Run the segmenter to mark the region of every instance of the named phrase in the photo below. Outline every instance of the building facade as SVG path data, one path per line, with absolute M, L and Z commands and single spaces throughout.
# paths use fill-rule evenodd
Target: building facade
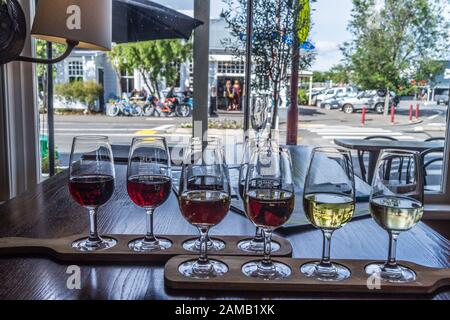
M 57 72 L 56 83 L 65 83 L 78 80 L 87 81 L 94 80 L 103 86 L 104 92 L 99 102 L 100 106 L 112 99 L 116 99 L 122 95 L 131 93 L 134 89 L 150 91 L 137 70 L 129 74 L 117 74 L 109 60 L 106 52 L 75 50 L 70 57 L 56 66 Z M 228 31 L 225 19 L 211 19 L 210 24 L 209 80 L 210 94 L 217 96 L 217 106 L 219 110 L 227 110 L 230 103 L 230 98 L 227 94 L 227 81 L 240 92 L 238 101 L 237 111 L 242 110 L 242 100 L 245 87 L 245 60 L 244 47 L 238 56 L 230 52 L 225 45 L 232 37 Z M 187 61 L 179 66 L 179 80 L 176 86 L 183 90 L 187 87 L 192 88 L 193 78 L 193 65 L 191 61 Z M 280 93 L 282 106 L 287 106 L 287 88 L 282 88 Z M 162 80 L 158 86 L 163 92 L 168 87 Z

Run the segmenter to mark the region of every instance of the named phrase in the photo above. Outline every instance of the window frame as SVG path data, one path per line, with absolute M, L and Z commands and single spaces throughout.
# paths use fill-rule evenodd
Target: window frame
M 67 59 L 66 67 L 67 75 L 68 82 L 81 81 L 79 80 L 83 81 L 84 79 L 85 74 L 84 67 L 84 62 L 82 58 L 80 57 L 72 57 Z M 72 74 L 70 73 L 74 71 L 73 69 L 77 70 L 76 74 Z M 73 66 L 70 64 L 77 64 L 77 66 Z
M 26 132 L 29 135 L 23 146 L 25 150 L 28 148 L 29 152 L 23 151 L 22 156 L 20 150 L 13 155 L 10 154 L 10 149 L 0 155 L 0 172 L 4 181 L 10 181 L 13 189 L 19 184 L 23 187 L 30 187 L 37 182 L 39 171 L 34 167 L 39 164 L 39 145 L 38 141 L 39 133 L 38 126 Z M 450 208 L 450 118 L 447 114 L 443 168 L 442 188 L 441 192 L 427 192 L 425 198 L 426 208 L 437 207 L 436 211 L 443 212 L 448 219 Z M 7 107 L 13 104 L 7 98 L 12 95 L 4 90 L 0 90 L 0 94 L 3 93 L 3 100 L 0 96 L 0 120 L 2 120 L 2 130 L 0 130 L 0 147 L 2 151 L 6 148 L 1 142 L 9 140 L 11 135 L 20 128 L 17 126 L 23 126 L 24 122 L 11 122 L 6 126 L 3 125 L 5 121 L 4 117 L 5 111 L 12 109 Z M 36 92 L 30 95 L 29 84 L 36 84 L 34 79 L 35 71 L 34 66 L 17 64 L 18 70 L 28 71 L 33 70 L 25 74 L 29 75 L 21 80 L 25 81 L 26 85 L 12 88 L 15 93 L 20 92 L 19 96 L 26 98 L 26 103 L 32 101 L 33 113 L 37 112 L 37 102 L 35 98 Z M 22 175 L 11 174 L 11 169 L 14 165 L 14 170 L 17 171 L 17 163 L 13 163 L 7 158 L 21 156 L 21 158 L 28 167 L 23 169 L 27 171 Z M 204 115 L 208 116 L 208 112 L 204 112 L 208 104 L 198 109 L 193 119 L 194 125 L 194 136 L 200 132 L 197 127 L 196 119 L 204 122 Z M 196 11 L 199 10 L 198 18 L 204 19 L 206 15 L 204 4 L 207 3 L 207 8 L 209 12 L 209 0 L 194 0 Z M 192 71 L 205 71 L 205 68 L 199 69 L 200 62 L 195 69 L 195 61 L 201 61 L 204 55 L 204 48 L 197 48 L 192 65 Z M 34 11 L 32 3 L 24 0 L 19 0 L 29 18 Z M 27 47 L 24 53 L 29 55 L 33 54 L 32 42 L 28 37 L 27 42 Z M 26 123 L 33 125 L 37 120 L 35 115 L 27 116 Z M 3 75 L 5 82 L 1 85 L 8 85 L 12 72 L 8 74 L 4 71 Z M 205 31 L 197 33 L 196 37 L 201 40 L 198 33 L 201 33 L 204 38 L 208 31 L 208 24 Z M 202 90 L 198 90 L 197 95 L 203 95 Z M 12 196 L 16 193 L 13 191 L 8 193 Z M 201 133 L 204 133 L 205 128 L 201 128 Z M 197 87 L 202 84 L 197 82 Z M 199 56 L 198 52 L 203 51 Z M 13 87 L 9 82 L 10 88 Z M 209 48 L 209 40 L 207 43 Z M 30 73 L 33 77 L 29 77 Z M 27 108 L 30 108 L 29 103 Z
M 442 169 L 442 173 L 441 192 L 425 192 L 425 203 L 433 205 L 450 205 L 450 170 L 449 166 L 450 162 L 450 120 L 449 113 L 450 103 L 449 101 L 447 112 L 446 126 L 445 133 L 444 153 Z

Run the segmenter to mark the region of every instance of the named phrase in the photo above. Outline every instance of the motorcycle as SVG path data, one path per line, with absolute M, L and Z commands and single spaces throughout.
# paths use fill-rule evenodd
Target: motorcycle
M 192 115 L 193 105 L 193 99 L 190 97 L 185 97 L 181 105 L 179 106 L 177 111 L 180 117 L 188 117 Z

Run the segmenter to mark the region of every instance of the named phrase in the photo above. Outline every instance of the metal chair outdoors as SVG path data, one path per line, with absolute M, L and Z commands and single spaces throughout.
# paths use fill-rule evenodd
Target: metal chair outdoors
M 361 174 L 361 178 L 366 182 L 368 181 L 367 176 L 367 172 L 366 165 L 364 157 L 365 157 L 366 153 L 365 151 L 358 151 L 358 160 Z M 380 136 L 373 136 L 367 137 L 363 140 L 383 140 L 398 141 L 398 140 L 392 137 L 388 136 L 384 136 L 378 135 Z
M 420 154 L 422 159 L 424 174 L 424 185 L 427 190 L 435 191 L 440 190 L 441 181 L 442 173 L 442 164 L 440 169 L 438 174 L 431 174 L 433 173 L 431 169 L 432 165 L 439 163 L 443 163 L 444 157 L 443 159 L 444 148 L 440 147 L 441 148 L 432 148 L 425 151 Z M 427 160 L 427 156 L 436 154 L 440 154 L 442 156 L 433 156 L 431 159 Z M 433 177 L 435 181 L 433 181 Z

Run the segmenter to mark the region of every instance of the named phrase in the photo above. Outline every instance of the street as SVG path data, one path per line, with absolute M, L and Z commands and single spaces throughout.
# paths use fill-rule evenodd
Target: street
M 395 125 L 391 124 L 390 116 L 386 117 L 372 112 L 367 113 L 365 125 L 361 124 L 362 113 L 346 114 L 338 110 L 327 110 L 314 107 L 300 107 L 299 126 L 299 145 L 332 145 L 335 138 L 363 138 L 376 135 L 390 136 L 400 140 L 417 140 L 422 141 L 431 137 L 443 137 L 446 119 L 446 106 L 431 105 L 427 106 L 421 106 L 419 120 L 414 118 L 411 124 L 409 120 L 409 107 L 411 102 L 406 101 L 401 103 L 395 114 Z M 57 149 L 61 155 L 60 166 L 67 166 L 68 162 L 67 157 L 70 152 L 73 137 L 77 135 L 88 134 L 108 135 L 112 144 L 129 144 L 134 136 L 158 134 L 163 135 L 174 141 L 181 139 L 186 142 L 189 137 L 192 129 L 181 129 L 182 124 L 191 122 L 192 118 L 147 118 L 117 117 L 113 118 L 100 115 L 63 115 L 55 117 L 55 137 Z M 280 141 L 284 143 L 286 132 L 286 110 L 280 110 Z M 243 114 L 225 115 L 221 114 L 220 119 L 226 119 L 242 121 Z M 41 134 L 47 134 L 46 123 L 42 121 L 43 116 L 41 115 Z M 239 130 L 230 130 L 231 136 L 242 135 Z M 213 134 L 223 135 L 220 130 L 215 130 Z M 237 141 L 241 141 L 241 137 L 236 137 Z

